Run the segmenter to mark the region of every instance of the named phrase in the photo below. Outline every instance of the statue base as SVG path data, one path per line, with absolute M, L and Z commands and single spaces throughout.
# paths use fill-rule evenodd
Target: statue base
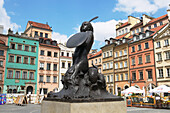
M 97 101 L 91 102 L 88 101 L 84 102 L 77 101 L 73 102 L 65 102 L 50 100 L 43 100 L 41 107 L 41 113 L 127 113 L 126 104 L 124 100 L 118 101 L 117 100 L 113 101 L 103 101 L 95 102 Z

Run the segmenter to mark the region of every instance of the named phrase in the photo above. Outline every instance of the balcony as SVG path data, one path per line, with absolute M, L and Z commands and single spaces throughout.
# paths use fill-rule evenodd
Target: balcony
M 125 56 L 123 56 L 114 58 L 115 63 L 117 61 L 126 60 L 127 59 L 127 55 Z

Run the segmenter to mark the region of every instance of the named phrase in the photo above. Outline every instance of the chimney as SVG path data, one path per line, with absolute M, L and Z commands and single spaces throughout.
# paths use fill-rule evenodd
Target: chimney
M 0 34 L 4 34 L 3 33 L 4 28 L 3 25 L 0 25 Z

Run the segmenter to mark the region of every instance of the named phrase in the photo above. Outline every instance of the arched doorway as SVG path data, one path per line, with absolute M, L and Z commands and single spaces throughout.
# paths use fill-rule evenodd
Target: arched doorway
M 32 95 L 33 91 L 33 87 L 32 86 L 28 86 L 26 92 L 27 95 L 30 91 Z

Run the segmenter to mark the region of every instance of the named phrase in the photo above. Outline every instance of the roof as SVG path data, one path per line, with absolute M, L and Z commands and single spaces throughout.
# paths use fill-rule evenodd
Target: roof
M 124 27 L 130 24 L 127 22 L 124 23 L 118 28 L 117 29 L 123 28 Z
M 0 39 L 0 44 L 6 45 L 5 44 L 5 42 L 1 40 Z
M 138 22 L 140 23 L 135 24 L 131 29 L 135 28 L 139 26 L 143 25 L 143 22 Z
M 165 26 L 168 24 L 164 24 L 164 25 L 159 26 L 155 28 L 150 29 L 150 31 L 154 31 L 154 33 L 150 36 L 153 36 L 155 34 Z
M 29 22 L 32 26 L 45 29 L 51 30 L 51 27 L 47 24 L 37 23 L 39 22 L 28 21 L 28 24 Z
M 168 14 L 166 14 L 157 18 L 155 18 L 148 22 L 146 25 L 150 24 L 157 21 L 167 17 L 168 19 Z
M 120 39 L 127 35 L 129 33 L 126 33 L 122 35 L 116 37 L 115 39 Z
M 99 56 L 101 53 L 102 55 L 102 50 L 100 50 L 100 51 L 93 55 L 88 58 L 90 59 L 94 57 Z

